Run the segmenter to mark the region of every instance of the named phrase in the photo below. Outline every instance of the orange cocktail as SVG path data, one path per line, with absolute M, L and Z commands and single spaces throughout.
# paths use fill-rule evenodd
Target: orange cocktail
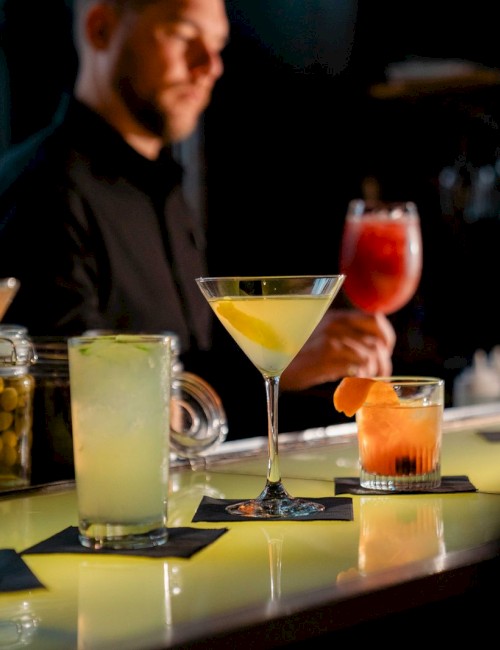
M 356 411 L 360 467 L 360 484 L 371 489 L 394 490 L 421 490 L 439 486 L 441 480 L 440 465 L 444 395 L 444 381 L 438 378 L 418 377 L 377 378 L 392 390 L 386 391 L 370 391 L 361 407 Z

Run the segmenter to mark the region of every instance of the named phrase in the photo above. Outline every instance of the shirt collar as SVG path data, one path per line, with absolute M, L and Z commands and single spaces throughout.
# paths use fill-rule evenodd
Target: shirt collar
M 63 119 L 63 127 L 71 132 L 70 136 L 80 153 L 89 159 L 95 167 L 94 172 L 105 176 L 124 176 L 147 191 L 153 191 L 159 187 L 164 191 L 182 182 L 183 168 L 175 159 L 172 148 L 168 146 L 162 148 L 157 159 L 153 161 L 143 156 L 127 143 L 118 131 L 97 113 L 81 102 L 73 98 L 68 101 L 66 109 L 58 119 Z

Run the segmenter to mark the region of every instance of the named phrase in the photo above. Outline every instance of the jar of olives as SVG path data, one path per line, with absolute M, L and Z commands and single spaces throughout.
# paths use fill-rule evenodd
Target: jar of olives
M 24 487 L 30 485 L 34 385 L 35 381 L 30 369 L 36 358 L 34 347 L 24 328 L 8 325 L 0 327 L 0 490 Z

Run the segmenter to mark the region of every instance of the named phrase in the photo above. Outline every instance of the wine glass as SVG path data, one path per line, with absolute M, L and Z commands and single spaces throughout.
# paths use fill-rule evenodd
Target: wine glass
M 268 432 L 268 464 L 266 484 L 259 497 L 228 506 L 226 510 L 230 513 L 248 517 L 271 518 L 284 518 L 305 516 L 324 509 L 324 505 L 290 496 L 282 484 L 278 456 L 278 401 L 280 376 L 305 343 L 329 307 L 344 281 L 344 276 L 340 274 L 328 276 L 234 277 L 196 278 L 197 284 L 219 320 L 264 377 L 267 402 Z
M 367 201 L 356 199 L 349 203 L 348 210 L 344 226 L 340 252 L 340 271 L 347 276 L 343 288 L 351 303 L 362 310 L 371 313 L 380 312 L 390 315 L 405 306 L 414 295 L 420 281 L 422 272 L 422 242 L 419 213 L 414 202 L 397 202 Z

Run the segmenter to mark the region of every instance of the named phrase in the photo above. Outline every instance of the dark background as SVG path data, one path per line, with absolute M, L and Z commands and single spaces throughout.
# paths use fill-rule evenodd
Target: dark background
M 207 165 L 201 167 L 211 255 L 211 273 L 335 273 L 338 269 L 338 245 L 347 202 L 362 193 L 365 178 L 375 177 L 384 197 L 414 199 L 420 210 L 424 239 L 424 275 L 415 299 L 391 318 L 399 334 L 394 372 L 438 374 L 446 378 L 449 403 L 454 376 L 469 363 L 477 347 L 488 351 L 500 341 L 500 325 L 495 298 L 498 272 L 500 182 L 492 186 L 480 209 L 474 212 L 471 192 L 485 167 L 495 176 L 499 150 L 500 85 L 455 87 L 445 81 L 434 92 L 377 100 L 369 92 L 374 83 L 384 82 L 387 64 L 413 57 L 463 59 L 494 68 L 499 66 L 497 26 L 487 1 L 477 0 L 464 12 L 452 1 L 408 3 L 366 0 L 227 0 L 233 35 L 224 55 L 226 70 L 199 132 Z M 71 88 L 76 66 L 70 31 L 70 0 L 0 0 L 0 152 L 48 124 L 64 91 Z M 450 168 L 463 183 L 447 203 L 439 179 L 445 168 Z

